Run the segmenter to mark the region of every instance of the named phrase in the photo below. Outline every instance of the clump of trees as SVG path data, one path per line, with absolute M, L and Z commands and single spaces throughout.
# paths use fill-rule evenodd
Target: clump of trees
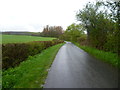
M 75 42 L 83 39 L 83 37 L 87 37 L 86 36 L 84 30 L 85 28 L 81 25 L 73 23 L 72 25 L 71 23 L 70 27 L 69 25 L 63 35 L 60 36 L 60 39 L 63 39 L 69 41 Z M 86 38 L 84 38 L 84 39 L 85 39 Z
M 63 34 L 63 28 L 60 26 L 51 26 L 47 25 L 43 30 L 43 33 L 42 31 L 41 36 L 48 37 L 57 37 L 57 38 L 61 35 Z
M 78 21 L 81 21 L 83 25 L 86 29 L 87 33 L 87 39 L 89 43 L 89 45 L 96 48 L 101 50 L 110 51 L 118 53 L 118 49 L 119 47 L 118 43 L 119 41 L 118 36 L 120 35 L 119 32 L 120 32 L 119 29 L 119 25 L 118 20 L 119 20 L 116 8 L 118 4 L 117 4 L 113 2 L 113 3 L 108 2 L 104 3 L 102 2 L 98 2 L 94 4 L 90 3 L 89 2 L 83 10 L 79 10 L 79 12 L 76 16 Z M 108 9 L 110 6 L 109 12 L 108 14 Z
M 106 51 L 110 51 L 116 53 L 118 53 L 120 56 L 120 38 L 119 40 L 120 34 L 120 2 L 101 2 L 91 3 L 89 2 L 81 11 L 80 9 L 76 15 L 77 21 L 80 21 L 80 23 L 79 25 L 73 24 L 69 26 L 62 37 L 63 38 L 66 40 L 75 41 L 82 43 L 84 41 L 86 41 L 89 46 L 102 50 Z M 87 35 L 84 33 L 86 30 L 87 34 Z

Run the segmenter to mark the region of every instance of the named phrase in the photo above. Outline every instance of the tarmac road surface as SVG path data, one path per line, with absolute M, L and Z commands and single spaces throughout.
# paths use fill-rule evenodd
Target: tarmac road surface
M 108 64 L 103 62 L 104 61 L 97 60 L 93 57 L 84 51 L 73 44 L 69 42 L 66 43 L 66 44 L 62 46 L 57 54 L 55 59 L 51 67 L 47 77 L 46 82 L 44 86 L 44 88 L 117 88 L 118 86 L 118 70 L 115 68 L 114 68 Z

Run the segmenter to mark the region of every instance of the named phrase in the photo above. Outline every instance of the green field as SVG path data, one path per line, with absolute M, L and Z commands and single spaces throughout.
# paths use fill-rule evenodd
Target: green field
M 31 36 L 19 35 L 2 35 L 2 43 L 6 44 L 7 43 L 20 43 L 34 41 L 47 41 L 55 39 L 56 38 L 44 37 Z M 1 35 L 0 34 L 0 36 L 1 36 Z
M 47 76 L 48 70 L 50 67 L 59 49 L 64 43 L 60 44 L 59 44 L 48 48 L 41 53 L 34 56 L 30 56 L 27 60 L 22 62 L 19 66 L 14 68 L 10 68 L 2 73 L 3 76 L 2 79 L 3 80 L 2 83 L 3 88 L 42 88 L 42 83 L 43 85 Z

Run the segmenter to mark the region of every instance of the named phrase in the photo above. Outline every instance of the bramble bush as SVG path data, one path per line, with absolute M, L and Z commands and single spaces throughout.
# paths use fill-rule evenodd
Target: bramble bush
M 39 53 L 43 50 L 51 46 L 61 43 L 63 43 L 63 41 L 61 40 L 59 40 L 55 39 L 57 40 L 47 41 L 36 41 L 25 43 L 16 43 L 2 44 L 2 68 L 4 69 L 8 69 L 10 67 L 14 67 L 20 64 L 20 62 L 25 61 L 23 60 L 27 60 L 25 59 L 29 57 L 27 56 L 32 56 Z

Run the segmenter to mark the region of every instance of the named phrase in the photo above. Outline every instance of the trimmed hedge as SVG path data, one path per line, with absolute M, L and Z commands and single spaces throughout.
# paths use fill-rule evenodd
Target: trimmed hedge
M 36 41 L 25 43 L 18 43 L 6 44 L 2 44 L 2 68 L 4 69 L 8 69 L 10 67 L 14 67 L 20 64 L 20 62 L 25 61 L 23 60 L 27 60 L 25 59 L 29 57 L 27 56 L 32 56 L 39 53 L 43 50 L 51 46 L 61 43 L 65 42 L 61 40 L 55 40 L 57 39 L 50 41 Z

